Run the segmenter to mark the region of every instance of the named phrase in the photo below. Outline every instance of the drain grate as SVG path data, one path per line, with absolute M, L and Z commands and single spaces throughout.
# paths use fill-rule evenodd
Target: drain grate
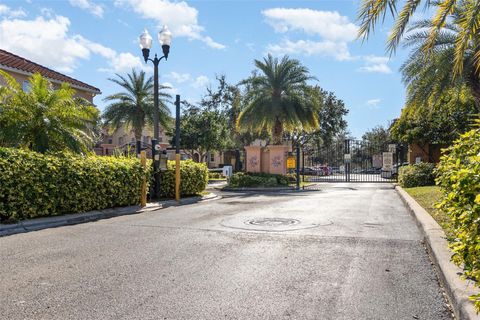
M 253 219 L 245 221 L 245 225 L 264 226 L 272 227 L 281 226 L 288 226 L 295 225 L 300 223 L 300 221 L 296 219 L 276 218 L 262 218 L 260 219 Z

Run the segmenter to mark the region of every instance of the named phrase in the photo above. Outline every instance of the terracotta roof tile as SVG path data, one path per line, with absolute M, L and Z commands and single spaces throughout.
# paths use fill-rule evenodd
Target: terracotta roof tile
M 38 73 L 47 78 L 58 81 L 68 83 L 77 87 L 83 88 L 89 91 L 91 91 L 97 94 L 102 93 L 99 89 L 95 87 L 60 73 L 43 66 L 21 57 L 4 50 L 0 49 L 0 69 L 2 65 L 9 68 L 17 69 L 21 71 L 26 72 L 31 74 Z

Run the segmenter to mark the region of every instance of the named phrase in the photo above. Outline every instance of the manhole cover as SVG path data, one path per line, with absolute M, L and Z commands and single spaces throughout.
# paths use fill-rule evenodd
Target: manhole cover
M 246 226 L 247 225 L 264 226 L 272 227 L 281 226 L 288 226 L 295 225 L 300 223 L 300 221 L 296 219 L 276 218 L 262 218 L 260 219 L 254 219 L 245 221 Z
M 299 219 L 284 217 L 254 217 L 240 214 L 222 220 L 221 225 L 226 227 L 238 229 L 258 231 L 271 231 L 275 232 L 284 231 L 289 231 L 314 228 L 321 226 L 331 225 L 332 221 L 309 217 L 299 218 Z

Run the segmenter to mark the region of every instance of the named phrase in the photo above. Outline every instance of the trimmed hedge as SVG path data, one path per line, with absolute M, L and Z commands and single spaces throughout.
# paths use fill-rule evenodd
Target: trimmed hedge
M 405 166 L 400 167 L 399 174 L 399 184 L 403 187 L 409 188 L 414 187 L 435 185 L 435 173 L 434 175 L 435 164 L 431 163 L 421 163 Z
M 90 211 L 114 207 L 138 204 L 143 177 L 147 174 L 137 159 L 93 156 L 86 157 L 72 154 L 58 155 L 46 155 L 20 149 L 0 148 L 0 221 L 13 221 L 38 217 Z
M 245 187 L 266 187 L 289 186 L 289 178 L 286 176 L 276 174 L 260 173 L 236 173 L 232 175 L 229 181 L 229 186 L 234 188 Z
M 480 128 L 468 132 L 461 136 L 446 152 L 441 158 L 437 171 L 438 175 L 437 183 L 444 190 L 444 197 L 438 207 L 449 215 L 452 221 L 451 230 L 450 246 L 454 253 L 452 259 L 455 264 L 463 266 L 464 277 L 473 280 L 478 288 L 480 284 Z M 480 292 L 470 298 L 475 302 L 476 309 L 480 312 Z
M 208 184 L 208 169 L 205 163 L 197 163 L 191 160 L 184 160 L 180 162 L 180 175 L 181 179 L 180 186 L 180 192 L 181 196 L 190 196 L 199 194 L 205 190 Z M 160 192 L 160 196 L 166 198 L 173 198 L 175 195 L 175 161 L 167 161 L 167 171 L 161 172 L 160 177 L 161 181 Z
M 208 175 L 209 179 L 225 179 L 225 178 L 221 172 L 208 172 Z

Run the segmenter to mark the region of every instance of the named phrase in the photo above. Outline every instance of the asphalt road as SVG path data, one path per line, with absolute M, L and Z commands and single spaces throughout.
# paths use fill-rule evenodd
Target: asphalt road
M 243 194 L 223 193 L 223 199 L 78 225 L 44 230 L 0 238 L 0 319 L 282 319 L 425 319 L 430 320 L 451 319 L 434 272 L 421 240 L 420 232 L 391 185 L 356 184 L 327 184 L 319 191 L 277 194 Z

